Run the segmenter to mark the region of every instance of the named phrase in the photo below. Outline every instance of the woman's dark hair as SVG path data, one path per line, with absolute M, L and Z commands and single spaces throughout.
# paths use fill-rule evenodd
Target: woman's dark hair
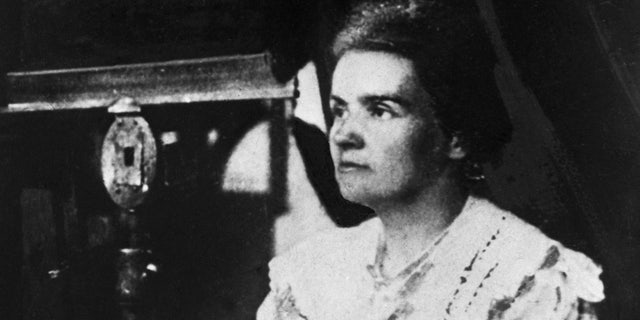
M 444 131 L 450 136 L 455 135 L 462 139 L 468 150 L 468 160 L 474 163 L 480 163 L 498 159 L 503 146 L 510 140 L 512 127 L 495 81 L 493 73 L 497 58 L 474 1 L 464 0 L 393 0 L 375 1 L 369 0 L 356 5 L 333 42 L 332 51 L 335 62 L 346 52 L 351 50 L 380 51 L 398 54 L 413 61 L 422 84 L 433 100 L 431 106 Z

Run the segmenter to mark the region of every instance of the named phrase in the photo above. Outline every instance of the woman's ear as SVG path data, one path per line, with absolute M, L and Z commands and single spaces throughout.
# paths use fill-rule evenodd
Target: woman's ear
M 467 149 L 466 145 L 463 140 L 459 136 L 455 135 L 454 135 L 451 140 L 448 147 L 448 157 L 451 159 L 456 160 L 460 160 L 466 157 L 467 153 Z

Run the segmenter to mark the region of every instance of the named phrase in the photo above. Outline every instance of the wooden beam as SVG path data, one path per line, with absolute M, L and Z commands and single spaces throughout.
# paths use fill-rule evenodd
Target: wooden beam
M 141 105 L 152 105 L 215 101 L 294 98 L 296 94 L 293 81 L 283 83 L 276 81 L 271 71 L 271 59 L 269 53 L 220 57 L 200 59 L 87 68 L 7 73 L 9 105 L 5 113 L 68 109 L 82 109 L 107 107 L 119 98 L 125 96 L 133 98 Z

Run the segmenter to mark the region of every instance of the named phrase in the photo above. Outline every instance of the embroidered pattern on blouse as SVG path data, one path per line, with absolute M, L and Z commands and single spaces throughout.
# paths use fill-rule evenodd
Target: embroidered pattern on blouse
M 477 260 L 482 259 L 482 256 L 492 244 L 492 242 L 496 240 L 500 234 L 500 229 L 497 229 L 495 232 L 487 242 L 482 250 L 477 250 L 470 262 L 463 270 L 462 274 L 459 276 L 460 282 L 449 301 L 445 310 L 446 313 L 449 317 L 451 314 L 451 309 L 454 302 L 458 300 L 458 295 L 461 290 L 463 285 L 467 284 L 467 279 L 470 275 L 473 270 L 473 266 Z M 496 263 L 489 271 L 485 276 L 476 289 L 473 295 L 473 298 L 477 297 L 479 291 L 483 286 L 483 281 L 489 278 L 491 274 L 495 269 L 499 265 Z M 467 312 L 469 308 L 473 303 L 473 299 L 467 303 L 465 308 L 465 312 Z M 501 220 L 506 220 L 506 217 L 502 216 Z
M 296 305 L 296 301 L 291 292 L 291 287 L 287 287 L 286 289 L 277 293 L 275 298 L 276 302 L 277 318 L 276 320 L 297 319 L 309 319 L 305 316 L 303 316 Z
M 537 281 L 535 274 L 524 276 L 514 296 L 493 301 L 488 313 L 488 320 L 498 320 L 505 319 L 504 314 L 522 299 L 525 299 L 528 294 L 533 294 Z M 564 320 L 597 320 L 597 316 L 592 304 L 578 298 L 575 302 L 571 303 L 569 314 L 562 318 Z M 560 252 L 558 247 L 554 245 L 549 248 L 543 261 L 537 271 L 550 269 L 558 263 L 560 256 Z M 563 302 L 562 289 L 558 286 L 554 287 L 555 299 L 552 311 L 557 313 Z M 563 271 L 561 274 L 563 278 L 567 278 Z M 537 299 L 535 303 L 539 303 Z
M 448 230 L 445 230 L 418 258 L 408 265 L 399 273 L 395 276 L 391 278 L 385 277 L 382 272 L 384 256 L 386 255 L 386 246 L 381 234 L 377 244 L 375 260 L 373 265 L 367 265 L 367 269 L 374 281 L 374 290 L 370 300 L 373 304 L 380 303 L 388 303 L 397 305 L 387 320 L 403 319 L 413 312 L 414 308 L 407 300 L 410 295 L 415 292 L 422 283 L 429 270 L 434 266 L 427 260 L 435 249 L 448 234 Z M 376 302 L 377 297 L 383 302 Z

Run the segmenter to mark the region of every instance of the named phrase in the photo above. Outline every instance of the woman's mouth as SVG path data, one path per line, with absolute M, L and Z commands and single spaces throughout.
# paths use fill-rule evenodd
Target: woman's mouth
M 356 171 L 370 169 L 367 165 L 349 161 L 340 161 L 338 165 L 338 172 L 342 173 L 346 173 Z

